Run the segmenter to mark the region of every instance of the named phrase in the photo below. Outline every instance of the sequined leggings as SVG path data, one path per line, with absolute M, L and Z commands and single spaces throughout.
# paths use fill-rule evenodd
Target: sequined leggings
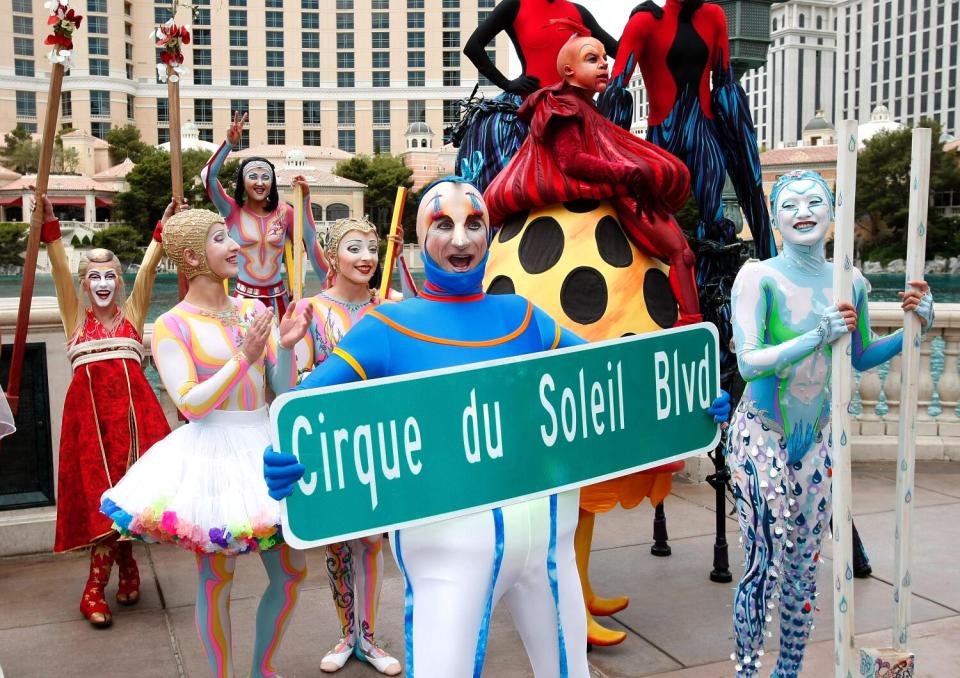
M 773 610 L 779 607 L 781 635 L 780 652 L 772 678 L 795 678 L 799 675 L 816 605 L 816 574 L 823 534 L 828 530 L 831 508 L 831 434 L 829 426 L 823 430 L 809 450 L 795 463 L 788 463 L 784 438 L 742 405 L 734 415 L 727 461 L 731 471 L 745 554 L 744 574 L 736 589 L 734 599 L 734 620 L 736 675 L 744 678 L 758 675 L 762 655 L 766 624 L 772 621 Z

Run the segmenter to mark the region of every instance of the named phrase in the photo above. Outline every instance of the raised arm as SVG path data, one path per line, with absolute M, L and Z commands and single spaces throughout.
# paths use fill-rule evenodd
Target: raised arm
M 293 179 L 292 184 L 294 189 L 299 185 L 302 191 L 303 197 L 303 242 L 308 259 L 318 279 L 322 283 L 326 280 L 329 273 L 329 265 L 323 253 L 323 245 L 322 240 L 318 235 L 316 224 L 312 212 L 309 185 L 301 174 Z M 293 211 L 289 209 L 287 219 L 287 238 L 292 242 L 293 226 Z
M 177 210 L 175 203 L 171 201 L 155 228 L 151 241 L 147 248 L 124 308 L 124 314 L 141 336 L 149 306 L 156 277 L 156 271 L 164 253 L 162 242 L 162 231 L 163 225 Z M 188 205 L 185 200 L 179 209 L 186 209 Z
M 500 32 L 509 32 L 516 48 L 516 42 L 512 33 L 512 27 L 520 9 L 520 0 L 503 0 L 475 30 L 466 43 L 463 52 L 483 76 L 505 91 L 521 95 L 528 95 L 540 87 L 538 78 L 525 75 L 526 67 L 525 56 L 519 48 L 516 49 L 523 74 L 512 81 L 500 71 L 486 53 L 486 48 Z
M 579 11 L 583 25 L 590 30 L 592 36 L 600 41 L 603 45 L 608 55 L 616 60 L 618 51 L 618 41 L 605 31 L 599 24 L 590 12 L 580 4 L 574 3 Z
M 66 337 L 68 341 L 73 335 L 81 318 L 80 305 L 75 285 L 74 277 L 70 269 L 68 260 L 61 237 L 60 224 L 53 211 L 52 203 L 45 196 L 41 205 L 34 205 L 34 209 L 44 209 L 43 225 L 41 231 L 41 241 L 45 244 L 52 271 L 60 315 Z
M 218 175 L 231 150 L 239 144 L 244 124 L 248 118 L 246 112 L 242 117 L 235 111 L 233 123 L 227 133 L 227 138 L 210 158 L 205 166 L 201 171 L 200 177 L 209 198 L 216 207 L 219 213 L 226 219 L 237 207 L 236 203 L 225 191 L 219 180 Z

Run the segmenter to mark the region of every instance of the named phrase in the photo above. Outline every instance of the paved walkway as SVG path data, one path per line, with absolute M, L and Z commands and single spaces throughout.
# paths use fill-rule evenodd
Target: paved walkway
M 193 626 L 195 571 L 193 556 L 170 546 L 136 546 L 144 582 L 141 603 L 133 609 L 114 606 L 114 626 L 106 631 L 92 629 L 77 611 L 78 600 L 86 574 L 86 558 L 79 555 L 0 559 L 0 662 L 7 677 L 204 677 L 210 675 Z M 709 486 L 678 484 L 666 503 L 673 556 L 659 559 L 649 554 L 652 511 L 648 505 L 633 511 L 616 511 L 598 518 L 592 565 L 595 588 L 603 594 L 630 594 L 632 604 L 608 623 L 629 631 L 625 644 L 591 652 L 591 663 L 597 678 L 657 676 L 676 678 L 727 678 L 732 677 L 730 616 L 731 586 L 709 583 L 715 515 Z M 960 675 L 960 470 L 960 463 L 923 463 L 917 475 L 912 649 L 918 654 L 917 678 L 955 678 Z M 853 483 L 858 527 L 870 553 L 875 575 L 856 584 L 858 646 L 888 646 L 892 612 L 893 465 L 857 466 Z M 319 660 L 337 638 L 336 624 L 320 554 L 309 553 L 310 574 L 276 664 L 287 678 L 320 676 Z M 255 605 L 266 580 L 257 557 L 243 557 L 238 565 L 232 605 L 238 677 L 246 674 L 251 651 Z M 526 678 L 532 674 L 506 608 L 496 610 L 484 676 L 494 678 Z M 388 553 L 378 635 L 393 653 L 403 656 L 402 580 Z M 824 609 L 819 612 L 803 678 L 832 677 L 831 609 L 823 597 Z M 376 676 L 371 668 L 351 662 L 339 675 L 349 678 Z M 828 545 L 820 575 L 821 589 L 829 592 L 830 550 Z M 776 630 L 762 670 L 766 676 L 775 661 Z M 736 546 L 738 536 L 736 523 L 728 518 L 728 538 Z M 734 573 L 739 571 L 740 553 L 735 546 L 730 549 Z M 115 576 L 107 595 L 112 599 L 116 584 Z

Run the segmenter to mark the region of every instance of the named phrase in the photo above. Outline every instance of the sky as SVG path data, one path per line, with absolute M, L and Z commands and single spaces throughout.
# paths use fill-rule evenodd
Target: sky
M 627 21 L 630 11 L 643 0 L 577 0 L 577 2 L 589 10 L 596 20 L 609 34 L 618 39 Z M 511 46 L 510 71 L 510 77 L 517 77 L 520 72 L 520 66 Z

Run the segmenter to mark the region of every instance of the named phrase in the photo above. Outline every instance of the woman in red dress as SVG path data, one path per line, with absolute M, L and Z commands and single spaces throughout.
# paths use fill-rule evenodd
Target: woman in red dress
M 171 202 L 148 247 L 128 300 L 124 300 L 124 285 L 118 258 L 105 248 L 87 251 L 79 266 L 81 294 L 77 294 L 56 218 L 49 199 L 43 198 L 44 222 L 41 235 L 50 259 L 61 318 L 67 338 L 67 354 L 74 372 L 64 401 L 59 462 L 58 504 L 55 553 L 90 547 L 90 571 L 80 604 L 81 613 L 96 627 L 106 627 L 113 621 L 104 593 L 114 561 L 118 564 L 119 584 L 116 599 L 123 606 L 138 603 L 140 576 L 129 541 L 119 542 L 110 519 L 99 512 L 100 495 L 115 484 L 138 457 L 171 431 L 160 405 L 143 372 L 142 332 L 158 265 L 164 252 L 159 239 L 163 223 L 175 210 Z

